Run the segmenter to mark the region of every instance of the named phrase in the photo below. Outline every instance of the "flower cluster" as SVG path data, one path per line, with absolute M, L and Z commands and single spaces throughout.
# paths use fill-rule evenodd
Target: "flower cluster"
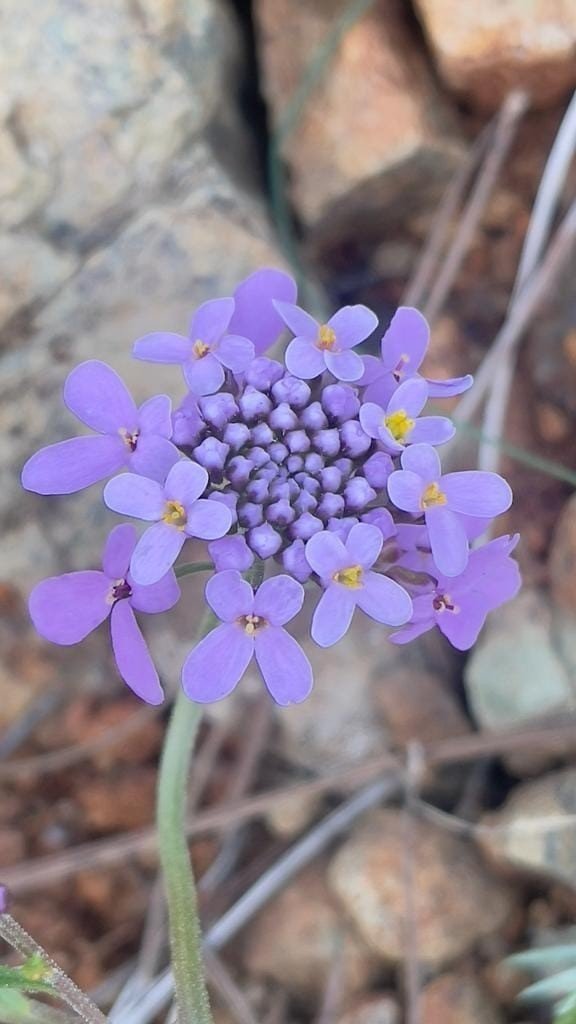
M 447 416 L 421 415 L 428 399 L 457 395 L 471 387 L 472 377 L 432 382 L 419 374 L 430 336 L 426 322 L 417 309 L 399 308 L 382 340 L 379 358 L 355 351 L 377 328 L 377 317 L 363 305 L 346 306 L 322 324 L 296 305 L 296 285 L 286 273 L 265 268 L 241 282 L 233 297 L 205 302 L 193 316 L 188 336 L 158 331 L 136 341 L 133 354 L 137 359 L 180 366 L 189 391 L 175 411 L 168 396 L 156 395 L 138 409 L 120 378 L 107 364 L 92 359 L 76 367 L 65 382 L 65 405 L 94 433 L 54 444 L 32 455 L 22 471 L 23 487 L 41 494 L 69 494 L 109 477 L 102 494 L 109 509 L 147 524 L 139 537 L 131 524 L 117 526 L 109 536 L 103 555 L 103 570 L 71 573 L 40 582 L 31 594 L 30 611 L 37 630 L 49 641 L 75 644 L 109 617 L 113 648 L 120 675 L 141 699 L 159 704 L 164 693 L 133 612 L 166 612 L 181 596 L 172 567 L 189 537 L 206 541 L 215 572 L 206 584 L 206 600 L 219 624 L 190 652 L 183 669 L 183 686 L 191 700 L 218 701 L 235 687 L 253 656 L 273 697 L 281 706 L 303 700 L 311 690 L 313 675 L 306 655 L 284 627 L 301 610 L 306 584 L 318 595 L 310 629 L 313 642 L 328 648 L 345 635 L 356 609 L 395 630 L 389 639 L 402 644 L 436 626 L 461 651 L 472 646 L 489 612 L 513 596 L 521 585 L 518 568 L 510 556 L 518 538 L 503 537 L 471 551 L 471 544 L 512 502 L 510 487 L 498 474 L 473 471 L 442 473 L 436 448 L 452 438 L 455 429 Z M 281 361 L 266 354 L 287 327 L 293 336 Z

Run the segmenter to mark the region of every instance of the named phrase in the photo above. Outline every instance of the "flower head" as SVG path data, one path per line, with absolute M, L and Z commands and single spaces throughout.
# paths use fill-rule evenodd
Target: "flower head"
M 423 378 L 413 377 L 404 381 L 392 395 L 385 409 L 375 403 L 367 402 L 361 406 L 359 416 L 360 422 L 367 435 L 381 441 L 385 449 L 392 454 L 400 454 L 408 444 L 420 443 L 424 442 L 433 445 L 441 445 L 454 436 L 455 430 L 451 421 L 447 417 L 437 416 L 419 416 L 428 398 L 428 384 Z
M 276 307 L 285 323 L 296 334 L 287 349 L 285 359 L 287 368 L 296 378 L 311 379 L 321 374 L 327 369 L 336 379 L 344 381 L 354 381 L 359 379 L 363 372 L 362 360 L 352 349 L 370 335 L 377 327 L 377 319 L 372 311 L 361 305 L 343 307 L 324 324 L 320 324 L 300 307 L 289 303 L 275 302 Z
M 255 592 L 250 584 L 235 570 L 226 570 L 211 577 L 206 587 L 206 600 L 222 623 L 204 638 L 189 655 L 184 665 L 182 678 L 184 690 L 193 701 L 206 702 L 220 700 L 231 692 L 244 674 L 251 660 L 255 657 L 267 687 L 277 704 L 284 705 L 302 702 L 312 689 L 312 673 L 310 663 L 298 644 L 283 627 L 301 610 L 304 597 L 303 587 L 295 580 L 282 574 L 264 581 Z
M 130 562 L 137 540 L 135 528 L 128 524 L 118 526 L 110 533 L 103 552 L 102 571 L 78 571 L 42 580 L 32 591 L 29 601 L 30 615 L 39 634 L 54 643 L 67 646 L 77 644 L 109 617 L 113 651 L 120 675 L 137 696 L 150 704 L 159 704 L 165 699 L 158 675 L 133 612 L 158 613 L 167 611 L 178 602 L 180 591 L 173 572 L 169 570 L 154 585 L 144 587 L 135 582 L 130 571 Z

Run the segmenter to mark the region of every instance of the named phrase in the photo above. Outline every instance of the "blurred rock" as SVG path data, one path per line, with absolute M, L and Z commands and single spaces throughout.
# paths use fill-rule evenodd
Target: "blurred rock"
M 24 306 L 28 306 L 32 302 L 37 303 L 50 296 L 72 273 L 77 265 L 77 260 L 72 254 L 60 251 L 44 240 L 30 233 L 12 232 L 0 234 L 0 263 L 3 269 L 2 278 L 0 282 L 0 330 Z
M 138 766 L 115 775 L 106 777 L 91 778 L 89 785 L 80 784 L 74 796 L 83 813 L 83 819 L 86 827 L 98 832 L 124 831 L 143 827 L 150 824 L 154 817 L 156 782 L 156 773 L 155 769 Z
M 488 0 L 480 5 L 462 4 L 455 6 L 452 0 L 416 0 L 416 9 L 434 51 L 441 75 L 450 87 L 483 110 L 495 110 L 513 88 L 521 88 L 530 92 L 530 102 L 534 107 L 545 108 L 564 97 L 576 83 L 576 8 L 570 0 Z
M 14 828 L 6 828 L 0 827 L 0 868 L 6 867 L 20 863 L 25 859 L 26 849 L 26 842 L 21 830 Z
M 431 205 L 443 190 L 448 176 L 458 163 L 461 153 L 450 111 L 440 95 L 406 21 L 406 11 L 398 0 L 389 0 L 384 7 L 376 5 L 349 26 L 305 104 L 297 123 L 283 141 L 282 151 L 290 170 L 291 189 L 296 209 L 307 228 L 313 244 L 341 239 L 344 234 L 384 236 L 390 224 Z M 336 20 L 346 6 L 346 0 L 322 0 L 311 5 L 304 0 L 257 0 L 255 10 L 265 91 L 275 126 L 281 129 L 286 111 L 302 80 L 302 74 L 320 45 L 330 38 Z
M 266 813 L 265 818 L 268 826 L 275 835 L 283 839 L 292 838 L 297 835 L 313 820 L 316 815 L 320 801 L 319 796 L 303 796 L 296 794 L 291 797 L 282 799 L 274 808 L 270 808 Z
M 550 551 L 549 562 L 550 584 L 553 599 L 558 606 L 576 615 L 576 494 L 565 504 L 558 522 Z
M 403 746 L 413 739 L 426 744 L 471 732 L 470 723 L 452 695 L 439 677 L 428 671 L 398 667 L 382 674 L 373 680 L 374 703 L 384 723 L 391 742 L 394 746 Z
M 241 948 L 245 967 L 248 973 L 272 978 L 292 993 L 304 998 L 317 999 L 323 992 L 335 957 L 341 956 L 342 970 L 340 981 L 342 1001 L 366 986 L 375 968 L 375 959 L 362 940 L 350 931 L 327 889 L 324 871 L 320 865 L 302 872 L 259 916 L 247 930 Z
M 421 1024 L 502 1024 L 504 1018 L 487 993 L 472 975 L 454 973 L 440 976 L 425 986 L 422 992 L 420 1006 Z
M 415 822 L 412 830 L 415 846 L 415 879 L 414 898 L 419 959 L 428 967 L 437 968 L 466 953 L 485 937 L 503 929 L 513 906 L 513 898 L 507 887 L 488 873 L 468 843 L 423 821 Z M 406 893 L 405 888 L 406 838 L 402 813 L 398 811 L 375 811 L 370 814 L 334 857 L 328 871 L 331 886 L 368 945 L 383 961 L 400 964 L 404 958 Z
M 548 880 L 562 882 L 576 890 L 576 769 L 570 769 L 548 774 L 537 780 L 525 782 L 516 787 L 500 810 L 484 817 L 481 823 L 490 828 L 479 833 L 479 844 L 492 863 L 508 871 L 528 871 Z
M 344 1015 L 337 1019 L 336 1024 L 399 1024 L 400 1014 L 398 1003 L 391 995 L 375 994 L 363 998 L 353 1003 Z

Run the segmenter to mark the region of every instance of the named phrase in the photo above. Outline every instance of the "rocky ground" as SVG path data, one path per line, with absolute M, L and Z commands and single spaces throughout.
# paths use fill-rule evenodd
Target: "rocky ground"
M 35 637 L 27 619 L 25 596 L 40 576 L 92 564 L 110 523 L 94 492 L 63 501 L 23 495 L 17 483 L 21 463 L 37 446 L 71 432 L 59 395 L 66 372 L 82 358 L 103 357 L 122 373 L 139 400 L 163 388 L 177 394 L 176 374 L 129 360 L 132 340 L 156 326 L 181 331 L 198 302 L 230 292 L 238 280 L 261 265 L 290 263 L 280 240 L 293 242 L 315 303 L 368 302 L 386 321 L 407 291 L 445 188 L 461 172 L 476 141 L 512 89 L 527 90 L 528 105 L 448 294 L 433 311 L 432 377 L 478 368 L 504 318 L 543 165 L 576 81 L 576 10 L 571 0 L 492 0 L 456 7 L 450 0 L 386 0 L 362 5 L 336 0 L 156 0 L 47 0 L 23 13 L 18 0 L 4 0 L 1 23 L 0 296 L 0 513 L 3 537 L 0 571 L 0 873 L 12 888 L 15 914 L 79 982 L 109 1002 L 134 966 L 153 975 L 165 963 L 164 924 L 155 885 L 156 862 L 146 831 L 153 822 L 156 767 L 166 716 L 137 708 L 114 674 L 104 635 L 93 637 L 78 649 L 51 649 Z M 199 814 L 220 807 L 222 821 L 190 842 L 199 875 L 213 864 L 222 840 L 227 854 L 202 895 L 206 920 L 213 921 L 292 844 L 370 777 L 365 765 L 377 758 L 390 777 L 390 792 L 329 845 L 221 953 L 246 1002 L 226 1007 L 221 973 L 212 976 L 219 1024 L 234 1020 L 360 1024 L 498 1024 L 544 1020 L 514 1002 L 524 980 L 501 964 L 506 954 L 535 942 L 566 941 L 576 913 L 576 639 L 576 502 L 565 468 L 576 472 L 576 310 L 573 253 L 524 335 L 506 426 L 506 439 L 525 454 L 502 459 L 517 499 L 502 529 L 522 531 L 519 556 L 526 583 L 521 596 L 493 619 L 466 660 L 430 636 L 405 651 L 385 645 L 367 623 L 333 651 L 315 653 L 316 689 L 305 705 L 274 713 L 253 684 L 206 720 L 191 801 Z M 168 687 L 174 689 L 200 602 L 200 587 L 192 580 L 184 609 L 149 635 Z M 560 198 L 563 212 L 574 195 L 574 170 Z M 248 793 L 275 793 L 253 809 Z M 274 154 L 272 184 L 270 194 L 264 167 Z

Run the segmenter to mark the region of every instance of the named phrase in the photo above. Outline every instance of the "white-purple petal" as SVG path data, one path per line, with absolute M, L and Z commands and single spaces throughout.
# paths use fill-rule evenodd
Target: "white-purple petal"
M 466 608 L 459 609 L 454 612 L 446 610 L 436 615 L 436 624 L 440 630 L 457 650 L 467 651 L 474 645 L 485 622 L 489 610 L 486 605 L 470 603 Z
M 285 353 L 285 363 L 288 370 L 293 376 L 306 380 L 311 379 L 321 374 L 325 368 L 324 352 L 317 347 L 314 340 L 301 336 L 296 336 L 289 344 Z
M 86 425 L 101 433 L 117 434 L 121 428 L 131 432 L 138 427 L 138 411 L 133 399 L 121 378 L 110 366 L 98 360 L 90 360 L 80 364 L 71 371 L 65 383 L 63 394 L 65 405 Z
M 349 558 L 347 550 L 343 542 L 335 533 L 324 530 L 313 535 L 306 543 L 305 552 L 306 559 L 314 572 L 324 579 L 328 579 L 337 571 L 349 565 Z
M 292 303 L 280 301 L 274 301 L 273 305 L 284 323 L 295 335 L 306 339 L 315 343 L 320 327 L 319 323 L 309 314 L 298 306 Z
M 399 307 L 382 339 L 381 348 L 382 359 L 386 369 L 395 370 L 399 363 L 401 364 L 401 376 L 412 376 L 422 363 L 429 341 L 429 329 L 426 319 L 417 309 L 410 307 Z
M 110 627 L 113 651 L 118 670 L 123 680 L 140 699 L 151 705 L 160 705 L 164 699 L 164 693 L 153 661 L 132 609 L 128 601 L 123 600 L 116 603 L 112 611 Z
M 469 552 L 468 538 L 462 523 L 457 514 L 445 506 L 436 506 L 427 510 L 425 516 L 434 562 L 441 573 L 448 577 L 457 576 L 463 572 L 468 562 Z
M 172 401 L 167 395 L 157 395 L 145 401 L 140 407 L 138 413 L 140 435 L 157 434 L 170 440 L 172 433 Z
M 157 481 L 132 473 L 124 473 L 108 482 L 103 493 L 104 501 L 108 508 L 120 514 L 126 515 L 147 521 L 154 521 L 160 519 L 164 511 L 165 505 L 165 500 L 163 488 Z
M 367 569 L 371 567 L 378 557 L 383 545 L 383 534 L 376 526 L 365 523 L 359 523 L 351 528 L 346 543 L 349 560 L 348 565 L 359 565 Z
M 473 376 L 468 374 L 461 377 L 448 379 L 441 381 L 427 379 L 429 391 L 429 397 L 441 399 L 460 395 L 468 390 L 472 387 L 474 380 Z
M 356 603 L 363 612 L 379 622 L 391 626 L 397 627 L 405 624 L 410 620 L 412 613 L 412 601 L 406 591 L 396 582 L 377 573 L 368 571 L 365 575 L 363 585 L 356 593 Z
M 178 556 L 187 537 L 183 531 L 174 526 L 161 522 L 157 522 L 146 530 L 137 543 L 131 560 L 130 571 L 133 580 L 143 586 L 147 586 L 158 582 L 172 567 Z
M 366 339 L 378 326 L 378 318 L 369 308 L 361 304 L 344 306 L 332 316 L 327 325 L 336 333 L 337 347 L 345 349 L 350 349 Z M 350 380 L 359 378 L 346 378 Z
M 129 574 L 128 581 L 132 591 L 129 600 L 132 607 L 139 611 L 149 614 L 154 614 L 167 611 L 176 605 L 181 595 L 180 588 L 174 572 L 171 570 L 154 584 L 145 586 L 135 583 Z
M 196 311 L 191 321 L 189 334 L 193 345 L 198 339 L 212 348 L 227 331 L 234 312 L 235 303 L 233 298 L 228 297 L 205 301 Z
M 246 670 L 254 652 L 254 642 L 239 625 L 226 623 L 219 626 L 207 635 L 189 654 L 183 666 L 182 679 L 183 688 L 189 699 L 202 703 L 208 703 L 220 700 L 229 695 L 237 685 Z
M 225 335 L 217 345 L 214 351 L 217 358 L 221 364 L 235 373 L 240 373 L 246 369 L 255 356 L 254 344 L 247 338 L 236 335 Z
M 323 593 L 314 612 L 311 631 L 312 638 L 320 647 L 328 647 L 338 642 L 346 633 L 350 625 L 356 603 L 355 595 L 357 592 L 336 583 L 331 583 Z
M 181 460 L 171 468 L 166 479 L 164 490 L 166 499 L 180 502 L 185 506 L 191 505 L 205 490 L 209 481 L 208 473 L 205 468 L 190 460 Z
M 371 402 L 366 402 L 361 407 L 359 411 L 359 420 L 363 429 L 368 436 L 375 439 L 381 439 L 383 433 L 385 429 L 385 413 L 383 408 L 375 403 Z
M 409 435 L 408 439 L 410 443 L 423 443 L 431 445 L 440 445 L 450 440 L 455 435 L 455 426 L 449 418 L 440 416 L 425 416 L 417 419 Z
M 68 646 L 80 642 L 103 622 L 109 616 L 112 606 L 109 597 L 111 585 L 110 581 L 104 573 L 96 571 L 82 571 L 49 578 L 42 581 L 33 589 L 29 599 L 29 611 L 36 630 L 44 638 L 58 644 Z
M 361 377 L 363 370 L 363 366 L 362 361 L 359 355 L 351 350 L 344 349 L 341 351 L 332 351 L 326 350 L 324 353 L 325 362 L 326 366 L 333 376 L 342 381 L 349 382 L 357 381 Z
M 135 473 L 149 478 L 163 484 L 170 470 L 182 458 L 179 450 L 165 437 L 151 434 L 142 436 L 138 440 L 135 450 L 129 455 L 128 464 L 130 470 Z
M 402 410 L 406 412 L 409 417 L 418 417 L 424 406 L 428 398 L 428 386 L 425 380 L 420 377 L 414 377 L 406 380 L 401 383 L 390 399 L 386 411 L 388 415 L 397 411 Z
M 296 640 L 282 628 L 278 626 L 270 626 L 256 633 L 255 642 L 255 656 L 268 690 L 277 704 L 283 706 L 302 702 L 309 694 L 313 685 L 312 669 L 309 660 Z
M 302 607 L 304 599 L 304 589 L 301 584 L 291 577 L 283 574 L 266 579 L 256 591 L 254 602 L 254 613 L 266 619 L 273 626 L 283 626 L 298 614 Z
M 226 622 L 232 622 L 241 617 L 252 613 L 254 604 L 254 596 L 252 587 L 241 575 L 237 570 L 224 570 L 217 573 L 208 580 L 205 590 L 205 594 L 207 602 L 217 617 Z
M 102 557 L 102 567 L 105 574 L 112 580 L 123 579 L 127 574 L 132 554 L 137 541 L 137 534 L 134 526 L 126 523 L 116 526 L 109 535 L 106 541 Z
M 224 371 L 221 364 L 214 354 L 209 352 L 201 357 L 196 357 L 190 362 L 183 365 L 185 379 L 192 393 L 198 396 L 213 394 L 220 388 L 224 381 Z
M 22 486 L 26 489 L 42 495 L 67 494 L 74 493 L 106 478 L 119 470 L 128 462 L 129 450 L 119 436 L 115 437 L 107 435 L 91 435 L 74 438 L 42 448 L 29 459 L 23 468 L 21 478 Z
M 504 479 L 496 473 L 472 470 L 460 472 L 450 473 L 442 478 L 442 490 L 446 495 L 450 508 L 457 512 L 467 515 L 491 518 L 508 510 L 512 503 L 512 492 L 510 487 Z
M 431 483 L 439 481 L 441 474 L 441 466 L 439 456 L 432 446 L 425 444 L 413 444 L 404 451 L 401 458 L 401 462 L 403 470 L 408 470 L 419 475 L 426 486 Z
M 261 355 L 276 342 L 285 327 L 284 323 L 274 305 L 275 300 L 294 304 L 297 294 L 296 283 L 288 274 L 275 268 L 261 268 L 250 275 L 239 284 L 234 293 L 235 310 L 229 325 L 229 332 L 249 338 L 254 342 L 256 355 Z
M 233 517 L 229 508 L 216 500 L 208 499 L 199 499 L 187 508 L 187 521 L 184 532 L 189 536 L 205 540 L 215 540 L 225 535 L 232 526 Z
M 423 481 L 419 475 L 409 470 L 396 470 L 390 476 L 386 484 L 390 499 L 397 508 L 416 516 L 421 515 L 421 500 L 423 492 Z
M 134 358 L 155 363 L 181 365 L 185 363 L 191 358 L 192 343 L 188 337 L 172 332 L 152 332 L 137 340 L 133 347 L 133 354 Z

